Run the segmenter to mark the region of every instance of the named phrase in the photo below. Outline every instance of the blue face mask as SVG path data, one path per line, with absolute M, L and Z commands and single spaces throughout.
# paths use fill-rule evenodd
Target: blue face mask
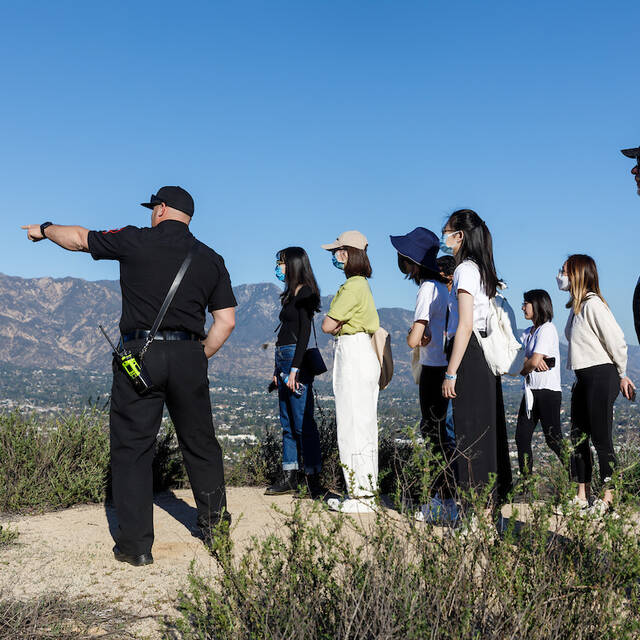
M 452 233 L 446 234 L 443 233 L 440 242 L 440 252 L 446 255 L 454 256 L 453 249 L 446 244 L 446 240 Z
M 344 262 L 341 262 L 337 259 L 335 254 L 332 254 L 332 260 L 333 266 L 340 270 L 344 270 Z
M 280 263 L 279 265 L 278 263 L 275 268 L 275 273 L 276 277 L 279 281 L 284 282 L 286 277 L 284 273 L 282 272 Z

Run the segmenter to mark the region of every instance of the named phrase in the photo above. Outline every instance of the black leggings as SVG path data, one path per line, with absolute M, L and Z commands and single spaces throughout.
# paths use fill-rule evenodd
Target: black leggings
M 541 423 L 546 442 L 550 449 L 562 460 L 562 442 L 563 438 L 561 428 L 561 405 L 562 395 L 561 391 L 555 391 L 547 389 L 532 390 L 533 396 L 533 406 L 530 413 L 530 417 L 527 417 L 524 396 L 521 402 L 518 415 L 515 438 L 517 446 L 520 473 L 529 473 L 533 470 L 532 439 L 533 433 L 538 423 Z
M 592 469 L 593 465 L 589 443 L 590 438 L 597 453 L 601 478 L 603 482 L 610 478 L 617 460 L 615 455 L 612 438 L 613 420 L 613 406 L 619 392 L 620 379 L 615 366 L 611 363 L 575 370 L 576 380 L 572 390 L 571 409 L 571 440 L 575 447 L 572 459 L 572 475 L 578 483 L 590 483 L 592 478 Z
M 422 417 L 420 427 L 426 445 L 431 447 L 432 452 L 435 456 L 440 458 L 443 468 L 434 461 L 433 469 L 434 478 L 432 489 L 433 494 L 438 492 L 441 498 L 451 498 L 454 494 L 454 476 L 451 464 L 451 458 L 446 429 L 446 420 L 448 401 L 442 394 L 442 385 L 447 367 L 422 366 L 419 389 L 420 397 L 420 404 Z

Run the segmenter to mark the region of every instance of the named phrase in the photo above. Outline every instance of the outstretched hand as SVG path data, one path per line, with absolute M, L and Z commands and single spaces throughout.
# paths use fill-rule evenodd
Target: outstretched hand
M 36 242 L 44 239 L 45 237 L 40 230 L 40 225 L 34 224 L 24 225 L 20 226 L 23 230 L 27 230 L 27 236 L 30 241 Z

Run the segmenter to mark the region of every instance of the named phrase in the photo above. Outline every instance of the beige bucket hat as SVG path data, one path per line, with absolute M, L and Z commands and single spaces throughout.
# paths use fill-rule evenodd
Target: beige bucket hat
M 357 249 L 366 250 L 368 243 L 366 236 L 357 230 L 349 230 L 351 231 L 346 231 L 339 235 L 335 242 L 328 244 L 324 244 L 320 246 L 324 249 L 330 251 L 337 249 L 344 246 L 349 246 Z

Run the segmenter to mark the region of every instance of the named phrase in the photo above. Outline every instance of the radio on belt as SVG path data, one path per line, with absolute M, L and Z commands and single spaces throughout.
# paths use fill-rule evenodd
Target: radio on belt
M 119 350 L 114 344 L 100 323 L 99 327 L 101 331 L 113 350 L 113 355 L 120 368 L 126 373 L 138 394 L 144 395 L 150 391 L 152 387 L 152 383 L 148 373 L 144 368 L 142 364 L 142 358 L 139 362 L 135 355 L 126 349 Z

